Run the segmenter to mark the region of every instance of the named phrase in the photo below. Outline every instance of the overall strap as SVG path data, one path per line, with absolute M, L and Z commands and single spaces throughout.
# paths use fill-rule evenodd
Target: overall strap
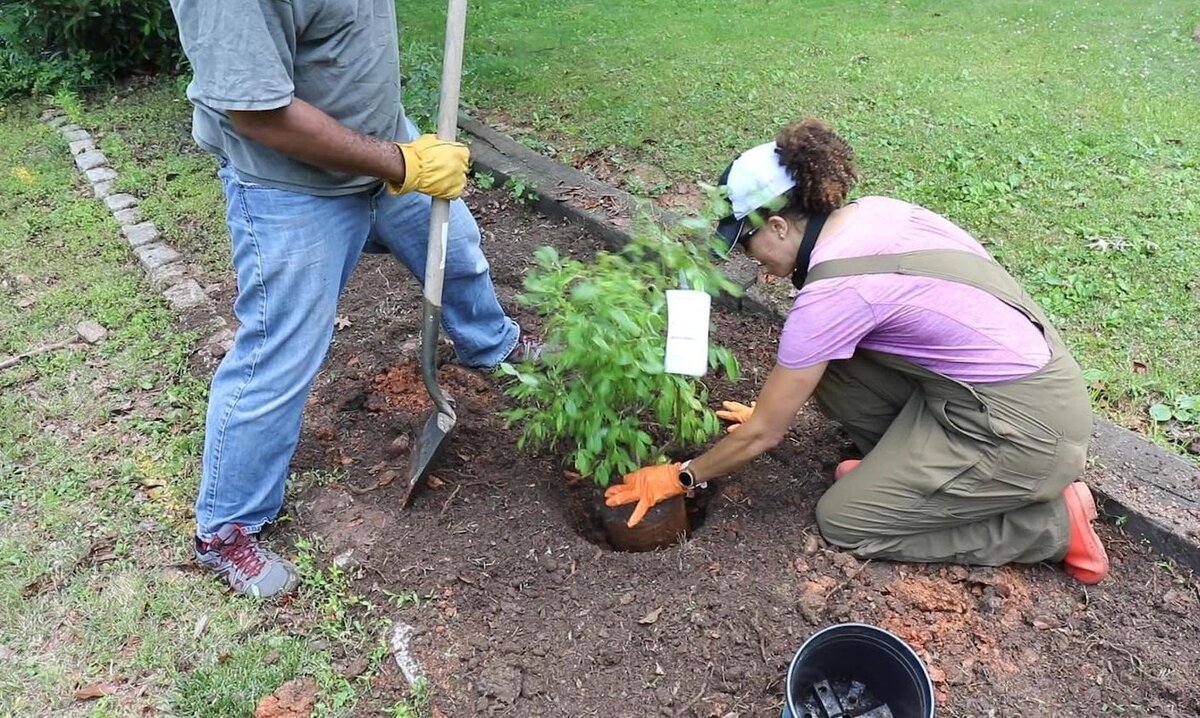
M 890 273 L 948 280 L 975 287 L 992 295 L 1021 312 L 1047 335 L 1048 340 L 1056 334 L 1041 309 L 1022 287 L 995 261 L 963 250 L 947 249 L 933 249 L 894 254 L 865 256 L 831 260 L 818 263 L 808 271 L 807 285 L 821 280 L 847 276 Z

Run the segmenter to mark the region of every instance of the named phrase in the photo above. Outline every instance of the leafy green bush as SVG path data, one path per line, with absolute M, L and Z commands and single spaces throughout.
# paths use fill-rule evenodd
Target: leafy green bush
M 519 302 L 535 309 L 544 319 L 545 350 L 539 362 L 500 366 L 503 372 L 515 378 L 504 390 L 518 405 L 502 414 L 509 424 L 522 427 L 519 445 L 568 450 L 575 470 L 602 486 L 637 467 L 664 460 L 667 449 L 703 442 L 717 431 L 720 423 L 708 405 L 708 389 L 698 378 L 664 372 L 667 318 L 665 290 L 676 288 L 683 276 L 690 288 L 714 294 L 740 291 L 712 264 L 706 243 L 673 237 L 650 221 L 643 221 L 632 242 L 620 252 L 602 252 L 589 263 L 562 257 L 550 246 L 535 251 L 536 266 L 527 276 Z M 710 341 L 708 364 L 736 379 L 738 363 L 727 349 Z
M 0 98 L 28 92 L 41 93 L 62 89 L 83 89 L 136 72 L 177 69 L 183 60 L 175 23 L 168 3 L 163 0 L 0 0 Z

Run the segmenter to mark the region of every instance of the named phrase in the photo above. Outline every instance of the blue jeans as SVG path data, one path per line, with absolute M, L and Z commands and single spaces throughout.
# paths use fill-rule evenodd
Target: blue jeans
M 232 349 L 222 360 L 212 380 L 207 414 L 201 483 L 196 504 L 197 536 L 206 541 L 225 523 L 237 524 L 254 534 L 280 511 L 288 469 L 299 439 L 303 410 L 314 379 L 325 358 L 333 331 L 338 299 L 366 245 L 387 249 L 423 284 L 431 197 L 414 193 L 395 196 L 381 189 L 330 198 L 280 190 L 240 181 L 232 167 L 222 161 L 218 174 L 224 189 L 238 293 L 234 309 L 239 324 Z M 467 366 L 493 367 L 503 360 L 519 341 L 520 328 L 504 311 L 497 300 L 475 220 L 462 200 L 452 202 L 443 294 L 442 327 L 454 344 L 457 360 Z

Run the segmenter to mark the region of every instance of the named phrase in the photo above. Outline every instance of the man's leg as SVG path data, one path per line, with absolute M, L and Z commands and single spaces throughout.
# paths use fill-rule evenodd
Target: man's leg
M 926 406 L 922 391 L 913 395 L 876 446 L 853 472 L 836 482 L 818 502 L 817 523 L 825 539 L 862 557 L 917 561 L 940 561 L 986 565 L 1059 559 L 1065 554 L 1071 534 L 1066 506 L 1060 494 L 1065 485 L 1051 488 L 1036 482 L 1005 482 L 1003 468 L 1015 459 L 1005 453 L 1013 448 L 1002 443 L 988 446 L 945 430 Z M 1048 493 L 1058 498 L 1038 504 L 1037 499 Z
M 449 231 L 446 254 L 442 315 L 442 327 L 453 342 L 458 361 L 467 366 L 492 367 L 507 358 L 520 339 L 520 327 L 505 312 L 498 301 L 490 273 L 490 267 L 480 245 L 480 232 L 477 224 L 464 202 L 460 199 L 451 202 Z M 391 195 L 382 189 L 375 197 L 376 215 L 372 239 L 382 245 L 410 270 L 418 282 L 424 283 L 429 227 L 429 218 L 432 201 L 429 196 L 416 193 Z
M 287 470 L 297 444 L 304 404 L 331 339 L 338 295 L 358 258 L 369 229 L 369 197 L 363 194 L 340 197 L 318 197 L 241 183 L 227 165 L 219 172 L 224 187 L 238 289 L 235 311 L 239 324 L 232 349 L 222 361 L 212 380 L 207 417 L 202 478 L 196 508 L 198 538 L 204 543 L 231 544 L 241 535 L 252 536 L 281 509 Z

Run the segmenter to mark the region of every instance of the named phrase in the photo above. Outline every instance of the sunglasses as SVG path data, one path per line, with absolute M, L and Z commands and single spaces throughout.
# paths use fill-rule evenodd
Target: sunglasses
M 764 226 L 764 222 L 753 213 L 743 219 L 738 236 L 738 244 L 744 247 L 748 246 L 751 239 L 756 233 L 760 229 Z

